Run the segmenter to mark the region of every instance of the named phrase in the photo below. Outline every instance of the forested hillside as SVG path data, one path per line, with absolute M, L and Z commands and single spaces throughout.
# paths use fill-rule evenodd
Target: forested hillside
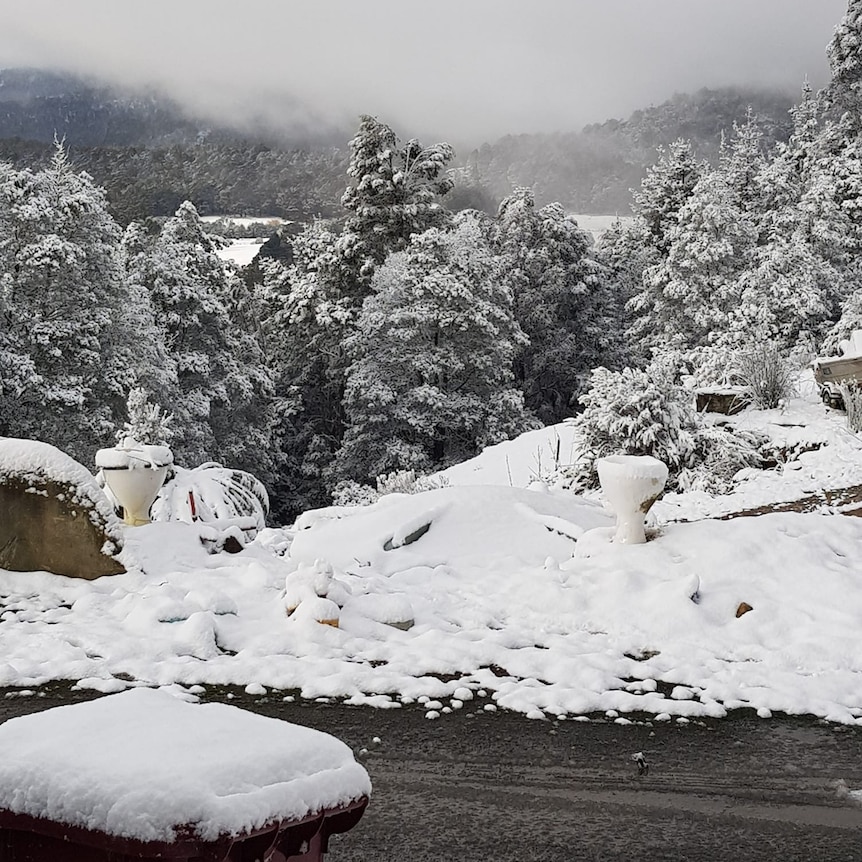
M 768 147 L 787 140 L 792 130 L 792 122 L 789 112 L 794 100 L 785 94 L 727 88 L 718 90 L 702 90 L 694 94 L 677 94 L 666 102 L 635 112 L 626 120 L 613 119 L 587 126 L 583 130 L 547 135 L 510 135 L 492 144 L 486 144 L 469 154 L 466 160 L 470 179 L 486 188 L 492 197 L 499 200 L 519 185 L 532 186 L 538 203 L 561 201 L 571 212 L 627 214 L 632 201 L 631 189 L 639 186 L 647 167 L 655 163 L 657 147 L 667 145 L 679 138 L 689 140 L 698 156 L 712 162 L 717 158 L 722 137 L 730 135 L 734 122 L 745 122 L 750 109 Z
M 138 218 L 171 215 L 183 200 L 191 200 L 202 214 L 221 213 L 276 215 L 299 221 L 337 214 L 349 155 L 344 145 L 349 131 L 335 137 L 330 129 L 310 138 L 306 132 L 241 132 L 226 126 L 217 128 L 186 117 L 179 106 L 157 95 L 123 94 L 66 76 L 29 70 L 6 70 L 0 74 L 0 157 L 19 166 L 43 166 L 51 159 L 54 136 L 64 139 L 72 161 L 106 189 L 111 213 L 123 224 Z M 750 107 L 767 146 L 789 138 L 791 97 L 754 90 L 723 89 L 681 95 L 620 120 L 610 120 L 575 131 L 552 134 L 510 135 L 470 152 L 456 153 L 457 182 L 449 202 L 451 208 L 476 207 L 493 214 L 499 202 L 519 186 L 532 187 L 538 205 L 558 200 L 570 212 L 629 213 L 631 193 L 657 158 L 656 148 L 680 137 L 690 140 L 699 157 L 715 160 L 723 134 L 730 134 L 734 122 L 744 122 Z

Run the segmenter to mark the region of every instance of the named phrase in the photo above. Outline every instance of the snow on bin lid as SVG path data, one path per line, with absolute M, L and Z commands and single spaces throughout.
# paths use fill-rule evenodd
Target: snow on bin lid
M 10 720 L 0 726 L 0 808 L 116 836 L 147 841 L 173 841 L 176 827 L 191 826 L 202 841 L 246 832 L 274 822 L 301 819 L 307 815 L 347 804 L 371 793 L 370 778 L 345 744 L 328 734 L 222 704 L 191 705 L 159 690 L 138 688 L 89 702 L 60 707 Z
M 126 437 L 123 442 L 115 447 L 107 448 L 98 450 L 95 457 L 96 466 L 105 469 L 120 469 L 142 467 L 158 468 L 173 463 L 173 454 L 169 447 L 156 445 L 140 444 L 134 438 Z
M 605 470 L 609 473 L 633 480 L 646 479 L 654 479 L 660 482 L 666 481 L 668 474 L 668 468 L 665 463 L 651 456 L 639 455 L 627 455 L 623 454 L 603 457 L 597 460 L 597 468 L 601 474 Z

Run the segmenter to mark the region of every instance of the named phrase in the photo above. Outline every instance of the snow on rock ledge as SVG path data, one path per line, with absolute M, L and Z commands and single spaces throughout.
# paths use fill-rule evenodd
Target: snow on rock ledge
M 0 808 L 120 837 L 148 841 L 175 841 L 177 826 L 192 827 L 197 837 L 208 841 L 257 829 L 275 821 L 299 819 L 309 814 L 344 805 L 371 794 L 370 779 L 346 745 L 331 735 L 221 704 L 197 705 L 183 702 L 160 690 L 137 689 L 10 720 L 0 727 Z
M 0 437 L 0 530 L 0 567 L 15 571 L 43 571 L 88 579 L 124 572 L 123 567 L 111 556 L 119 553 L 123 539 L 122 527 L 110 503 L 93 476 L 83 465 L 53 446 L 37 441 Z

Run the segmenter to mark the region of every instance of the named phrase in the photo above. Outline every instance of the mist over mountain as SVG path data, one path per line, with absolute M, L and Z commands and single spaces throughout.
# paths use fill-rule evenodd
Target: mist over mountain
M 44 164 L 55 138 L 63 139 L 76 165 L 88 171 L 107 190 L 113 213 L 121 221 L 171 214 L 184 199 L 191 199 L 202 213 L 271 214 L 297 220 L 338 214 L 352 130 L 297 128 L 294 133 L 233 127 L 228 120 L 217 126 L 189 115 L 178 103 L 157 92 L 123 89 L 63 73 L 33 69 L 8 69 L 0 72 L 0 157 L 21 166 Z M 572 211 L 587 213 L 625 213 L 647 167 L 655 162 L 658 148 L 680 137 L 690 139 L 698 156 L 714 161 L 723 137 L 752 110 L 768 145 L 787 139 L 791 126 L 788 112 L 794 100 L 789 94 L 756 89 L 724 88 L 677 95 L 661 103 L 636 111 L 626 119 L 611 119 L 568 132 L 549 134 L 513 134 L 459 155 L 457 183 L 448 204 L 455 208 L 470 206 L 492 210 L 516 185 L 533 187 L 537 203 L 559 201 Z M 380 118 L 393 123 L 403 138 L 412 137 L 412 129 L 399 129 L 392 118 Z
M 0 69 L 0 137 L 46 142 L 62 137 L 71 147 L 152 147 L 199 143 L 204 140 L 213 141 L 253 140 L 281 147 L 319 147 L 342 144 L 350 128 L 338 129 L 322 124 L 314 128 L 303 125 L 292 128 L 274 128 L 263 120 L 234 122 L 228 113 L 218 122 L 199 116 L 155 88 L 134 89 L 57 71 L 28 68 Z
M 572 211 L 586 213 L 627 213 L 631 200 L 630 190 L 639 186 L 647 167 L 656 161 L 657 149 L 679 138 L 690 140 L 698 156 L 713 162 L 718 155 L 722 137 L 732 131 L 734 123 L 743 123 L 750 109 L 762 131 L 766 147 L 788 139 L 793 127 L 789 113 L 794 101 L 790 94 L 766 90 L 730 87 L 719 89 L 703 89 L 693 94 L 681 93 L 662 103 L 637 111 L 625 120 L 614 119 L 586 126 L 583 130 L 556 134 L 509 135 L 492 144 L 486 144 L 469 154 L 467 164 L 472 181 L 486 189 L 496 200 L 504 197 L 516 185 L 532 187 L 538 204 L 560 201 Z

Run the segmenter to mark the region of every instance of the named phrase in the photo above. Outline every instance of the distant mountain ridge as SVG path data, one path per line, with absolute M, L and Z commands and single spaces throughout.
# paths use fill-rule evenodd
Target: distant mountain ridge
M 122 91 L 62 73 L 36 69 L 5 69 L 0 72 L 0 137 L 49 142 L 56 137 L 65 138 L 72 144 L 80 147 L 162 145 L 193 142 L 205 131 L 184 115 L 178 105 L 159 95 Z
M 158 91 L 115 86 L 63 72 L 26 68 L 0 69 L 0 139 L 14 138 L 49 143 L 56 137 L 65 138 L 72 147 L 153 147 L 196 144 L 204 140 L 223 143 L 244 140 L 284 147 L 310 146 L 320 148 L 340 142 L 345 132 L 334 139 L 332 129 L 322 129 L 317 136 L 304 129 L 278 131 L 270 128 L 246 130 L 196 117 L 178 102 Z
M 471 179 L 499 198 L 516 185 L 532 186 L 538 203 L 559 201 L 575 212 L 602 213 L 626 212 L 631 201 L 630 189 L 639 187 L 647 167 L 655 162 L 658 148 L 681 137 L 690 140 L 698 156 L 713 161 L 718 155 L 722 134 L 730 135 L 734 122 L 743 123 L 750 107 L 764 134 L 764 143 L 769 146 L 788 139 L 793 127 L 789 112 L 795 100 L 788 94 L 753 89 L 723 88 L 701 90 L 693 94 L 678 94 L 663 103 L 635 112 L 626 120 L 614 119 L 586 126 L 581 132 L 508 136 L 473 151 L 466 160 Z
M 179 201 L 189 198 L 204 212 L 270 213 L 294 220 L 338 213 L 351 129 L 334 136 L 331 128 L 314 135 L 303 129 L 295 135 L 215 126 L 189 116 L 180 105 L 157 91 L 133 91 L 59 72 L 36 69 L 0 70 L 0 157 L 22 166 L 40 164 L 47 156 L 54 137 L 64 138 L 76 161 L 107 189 L 113 212 L 122 221 L 172 213 Z M 509 135 L 460 156 L 457 189 L 449 196 L 450 207 L 479 206 L 490 211 L 517 186 L 532 186 L 539 205 L 556 200 L 575 213 L 627 214 L 631 201 L 630 189 L 638 187 L 649 165 L 657 159 L 656 147 L 682 137 L 690 139 L 700 157 L 715 159 L 723 133 L 730 134 L 734 122 L 742 122 L 751 107 L 769 145 L 787 139 L 791 130 L 790 95 L 751 89 L 726 88 L 676 95 L 660 104 L 635 112 L 625 120 L 611 119 L 570 133 Z M 396 127 L 398 118 L 380 118 Z

